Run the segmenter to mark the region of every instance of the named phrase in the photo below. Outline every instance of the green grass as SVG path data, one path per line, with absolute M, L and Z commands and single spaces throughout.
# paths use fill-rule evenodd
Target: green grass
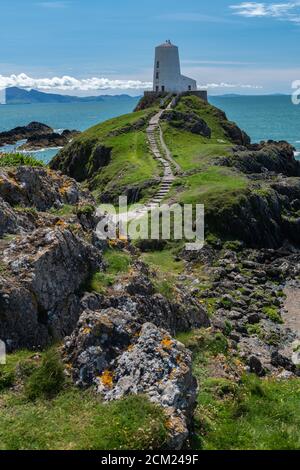
M 107 191 L 117 183 L 121 186 L 137 184 L 142 183 L 155 177 L 160 175 L 160 169 L 149 150 L 145 132 L 141 131 L 124 133 L 116 137 L 107 138 L 104 143 L 107 146 L 113 148 L 111 161 L 107 166 L 102 169 L 97 177 L 93 179 L 93 187 L 99 186 Z
M 75 208 L 74 206 L 68 204 L 64 204 L 63 206 L 58 209 L 52 208 L 50 209 L 50 213 L 57 216 L 70 216 L 74 214 Z
M 134 450 L 160 448 L 164 444 L 167 435 L 166 426 L 166 417 L 161 408 L 150 403 L 145 396 L 129 396 L 122 400 L 109 403 L 103 403 L 98 395 L 91 390 L 83 391 L 76 388 L 67 381 L 63 386 L 60 363 L 55 349 L 40 354 L 38 360 L 35 353 L 28 351 L 21 351 L 7 356 L 7 365 L 0 367 L 0 371 L 12 374 L 14 378 L 5 388 L 0 389 L 0 450 Z M 30 384 L 30 391 L 35 390 L 34 396 L 28 396 L 28 388 Z M 12 389 L 13 383 L 18 386 Z
M 174 300 L 174 285 L 176 281 L 177 276 L 183 272 L 184 267 L 184 263 L 175 259 L 175 256 L 171 249 L 165 249 L 161 251 L 155 251 L 147 253 L 142 253 L 142 259 L 145 263 L 149 265 L 151 269 L 155 271 L 155 275 L 152 279 L 152 281 L 156 291 L 165 297 L 170 300 Z
M 100 293 L 105 293 L 106 289 L 114 284 L 118 276 L 118 275 L 125 274 L 129 271 L 131 263 L 131 257 L 129 253 L 115 249 L 107 249 L 104 253 L 103 257 L 107 265 L 106 270 L 101 272 L 97 272 L 93 274 L 86 287 L 88 291 L 94 291 Z
M 163 273 L 168 273 L 179 274 L 183 271 L 184 265 L 183 261 L 179 260 L 176 260 L 174 255 L 171 250 L 165 249 L 161 251 L 156 251 L 142 254 L 142 260 L 148 264 L 151 268 L 158 270 Z
M 116 196 L 123 193 L 124 186 L 140 186 L 147 181 L 159 176 L 161 172 L 161 168 L 153 157 L 149 149 L 145 129 L 128 129 L 129 126 L 133 125 L 141 119 L 146 119 L 146 123 L 151 117 L 156 108 L 149 109 L 121 116 L 99 124 L 89 129 L 73 140 L 61 153 L 61 158 L 64 159 L 72 149 L 82 150 L 83 153 L 93 154 L 93 149 L 100 145 L 111 149 L 111 157 L 107 165 L 102 168 L 97 172 L 89 176 L 89 186 L 96 197 L 100 197 L 104 191 L 112 195 L 112 200 Z M 122 129 L 127 129 L 123 133 Z
M 300 379 L 294 379 L 277 381 L 271 378 L 262 379 L 250 374 L 243 376 L 240 382 L 219 375 L 227 363 L 232 368 L 241 364 L 238 358 L 232 355 L 225 336 L 208 330 L 201 329 L 177 335 L 177 339 L 193 351 L 193 372 L 198 382 L 199 390 L 195 415 L 195 438 L 193 444 L 193 449 L 204 450 L 277 450 L 300 449 Z
M 239 195 L 243 194 L 248 184 L 247 179 L 225 168 L 212 166 L 205 171 L 197 173 L 193 175 L 184 177 L 180 179 L 180 186 L 172 192 L 172 196 L 176 198 L 178 202 L 185 204 L 196 204 L 194 203 L 205 204 L 209 208 L 215 209 L 226 206 L 227 204 L 232 205 Z
M 8 154 L 1 154 L 0 152 L 0 167 L 13 167 L 22 165 L 25 166 L 30 166 L 35 167 L 40 166 L 44 166 L 44 162 L 40 161 L 29 155 L 17 153 L 13 154 L 14 153 Z
M 111 249 L 109 249 L 104 252 L 104 259 L 108 265 L 107 269 L 107 273 L 112 274 L 126 273 L 129 270 L 131 262 L 131 257 L 129 253 L 122 251 Z
M 199 435 L 200 448 L 208 450 L 300 450 L 300 383 L 299 379 L 283 381 L 278 381 L 271 379 L 260 379 L 254 376 L 245 376 L 241 384 L 236 385 L 229 381 L 208 379 L 204 380 L 198 397 L 197 424 Z
M 193 170 L 197 168 L 205 169 L 212 161 L 212 159 L 216 159 L 220 157 L 229 155 L 232 145 L 226 136 L 221 123 L 223 119 L 218 110 L 212 106 L 193 96 L 189 96 L 181 98 L 176 108 L 177 111 L 185 113 L 194 112 L 207 123 L 212 132 L 211 138 L 207 138 L 174 127 L 170 124 L 164 122 L 162 126 L 165 141 L 171 152 L 174 158 L 184 171 Z
M 3 396 L 0 411 L 1 426 L 0 431 L 0 450 L 145 450 L 155 448 L 159 448 L 164 444 L 166 437 L 165 417 L 162 410 L 150 403 L 146 397 L 132 396 L 125 399 L 107 404 L 102 404 L 98 397 L 88 391 L 82 391 L 71 388 L 59 394 L 59 395 L 51 401 L 41 400 L 34 402 L 28 402 L 21 396 L 11 393 Z
M 6 365 L 0 365 L 0 391 L 2 391 L 7 388 L 8 388 L 14 384 L 16 378 L 15 373 L 16 366 L 22 361 L 28 359 L 30 354 L 27 350 L 22 350 L 6 356 Z
M 208 165 L 212 160 L 229 154 L 230 144 L 228 143 L 220 143 L 214 139 L 208 139 L 198 135 L 193 134 L 187 131 L 176 129 L 167 123 L 163 123 L 162 127 L 165 141 L 172 154 L 174 159 L 184 171 L 192 170 L 196 168 L 202 168 Z

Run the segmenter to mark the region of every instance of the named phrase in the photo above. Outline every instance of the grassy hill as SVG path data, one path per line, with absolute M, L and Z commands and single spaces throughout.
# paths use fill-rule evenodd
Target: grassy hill
M 154 158 L 149 149 L 145 130 L 152 115 L 159 110 L 159 103 L 155 102 L 148 107 L 142 110 L 107 121 L 91 128 L 76 138 L 55 157 L 51 164 L 52 169 L 58 169 L 80 181 L 84 181 L 100 201 L 108 202 L 115 201 L 117 196 L 125 193 L 130 197 L 134 194 L 134 202 L 147 199 L 157 187 L 158 182 L 157 178 L 162 174 L 162 169 Z M 234 124 L 229 122 L 221 111 L 194 96 L 182 97 L 175 109 L 179 113 L 185 115 L 193 113 L 206 122 L 212 132 L 210 138 L 186 130 L 180 121 L 162 121 L 162 128 L 164 139 L 174 158 L 182 170 L 175 184 L 171 198 L 175 195 L 178 202 L 206 202 L 220 198 L 234 196 L 248 186 L 245 178 L 236 176 L 234 171 L 222 168 L 215 164 L 217 159 L 229 155 L 232 147 L 236 143 L 241 143 L 244 135 Z
M 140 198 L 146 195 L 150 184 L 155 187 L 156 179 L 161 175 L 161 170 L 148 148 L 145 130 L 149 120 L 156 110 L 155 106 L 149 109 L 115 118 L 95 126 L 83 133 L 62 150 L 49 165 L 54 169 L 58 169 L 70 175 L 79 181 L 85 181 L 98 199 L 102 199 L 108 202 L 115 200 L 118 195 L 138 189 Z

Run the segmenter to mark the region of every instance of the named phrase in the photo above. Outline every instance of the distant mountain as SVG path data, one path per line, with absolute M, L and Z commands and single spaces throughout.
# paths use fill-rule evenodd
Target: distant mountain
M 56 94 L 41 92 L 33 89 L 29 91 L 15 87 L 11 87 L 6 89 L 6 104 L 25 104 L 48 103 L 67 103 L 90 102 L 102 102 L 108 100 L 123 100 L 134 99 L 128 95 L 117 95 L 113 96 L 107 95 L 97 96 L 83 97 L 71 96 Z

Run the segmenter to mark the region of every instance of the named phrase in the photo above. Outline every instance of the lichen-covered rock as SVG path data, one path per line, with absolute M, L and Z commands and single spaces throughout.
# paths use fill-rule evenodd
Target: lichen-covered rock
M 59 207 L 63 204 L 77 204 L 81 198 L 86 199 L 91 201 L 92 199 L 88 194 L 79 189 L 78 185 L 74 180 L 45 168 L 24 166 L 21 166 L 14 169 L 8 170 L 0 168 L 0 196 L 8 203 L 13 206 L 20 205 L 34 207 L 41 212 L 49 209 L 54 206 Z
M 23 230 L 32 230 L 35 225 L 31 219 L 30 214 L 24 214 L 18 211 L 14 211 L 8 203 L 6 203 L 0 196 L 0 237 L 6 234 L 15 234 Z
M 60 339 L 71 332 L 75 326 L 80 313 L 79 291 L 83 284 L 94 270 L 101 268 L 101 253 L 94 247 L 75 235 L 68 229 L 51 229 L 46 228 L 37 230 L 31 234 L 10 244 L 3 254 L 2 264 L 5 269 L 0 287 L 0 337 L 13 349 L 21 347 L 37 347 L 44 346 L 52 339 Z
M 129 312 L 137 321 L 145 323 L 150 322 L 169 331 L 173 335 L 182 331 L 187 331 L 192 328 L 209 327 L 210 323 L 206 310 L 188 293 L 183 290 L 178 289 L 174 300 L 169 300 L 160 294 L 155 293 L 153 285 L 146 275 L 139 272 L 138 278 L 136 275 L 124 285 L 120 285 L 118 290 L 109 298 L 105 298 L 99 307 L 112 307 L 125 312 Z
M 119 399 L 129 394 L 146 394 L 151 401 L 165 408 L 168 418 L 168 425 L 170 432 L 170 447 L 174 449 L 181 449 L 188 436 L 188 427 L 194 410 L 197 386 L 192 374 L 191 359 L 191 354 L 183 345 L 172 338 L 168 332 L 150 323 L 140 324 L 130 313 L 110 308 L 100 311 L 85 311 L 80 317 L 77 328 L 70 337 L 66 338 L 63 353 L 66 364 L 67 370 L 71 372 L 76 383 L 81 386 L 95 385 L 99 393 L 107 400 Z
M 99 311 L 86 309 L 81 315 L 78 321 L 76 329 L 71 336 L 65 339 L 64 348 L 64 357 L 66 362 L 72 366 L 72 374 L 76 384 L 84 388 L 93 384 L 98 384 L 98 379 L 105 371 L 109 369 L 115 358 L 128 348 L 135 335 L 137 335 L 141 327 L 128 312 L 126 313 L 113 308 L 110 308 Z

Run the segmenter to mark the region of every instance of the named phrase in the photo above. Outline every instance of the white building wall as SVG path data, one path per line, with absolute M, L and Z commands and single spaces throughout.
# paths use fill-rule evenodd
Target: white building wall
M 154 76 L 153 79 L 153 91 L 158 92 L 173 92 L 175 93 L 187 91 L 197 91 L 197 85 L 196 81 L 185 76 L 181 75 L 180 63 L 178 47 L 171 44 L 169 40 L 167 42 L 155 48 Z

